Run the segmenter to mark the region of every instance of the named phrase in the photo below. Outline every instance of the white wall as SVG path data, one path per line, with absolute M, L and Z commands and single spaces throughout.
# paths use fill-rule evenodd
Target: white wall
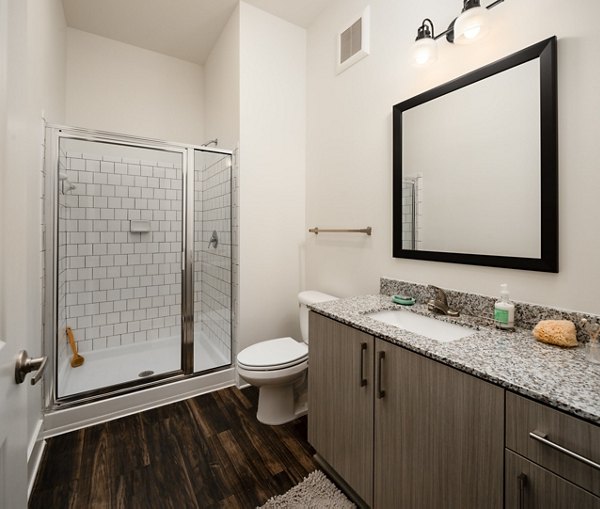
M 203 69 L 199 65 L 74 29 L 68 27 L 67 39 L 66 123 L 70 125 L 142 136 L 172 141 L 199 144 L 204 143 L 203 114 Z
M 306 31 L 245 3 L 240 3 L 240 285 L 240 310 L 238 336 L 238 349 L 261 340 L 290 335 L 299 336 L 297 293 L 303 286 L 302 255 L 305 219 L 305 208 L 306 50 Z
M 204 111 L 205 141 L 219 138 L 219 148 L 234 149 L 239 141 L 240 121 L 240 50 L 239 46 L 240 36 L 240 14 L 238 6 L 234 11 L 211 51 L 204 65 Z
M 65 83 L 66 61 L 66 24 L 61 0 L 30 0 L 30 38 L 31 58 L 30 63 L 36 79 L 32 84 L 38 104 L 36 106 L 44 111 L 45 118 L 50 122 L 63 122 L 65 114 Z M 40 114 L 41 110 L 35 113 Z
M 492 10 L 493 30 L 486 39 L 473 46 L 454 46 L 440 40 L 438 62 L 425 70 L 410 66 L 410 48 L 422 19 L 429 16 L 442 31 L 458 12 L 457 4 L 437 0 L 417 2 L 390 0 L 340 0 L 321 15 L 308 31 L 307 198 L 307 225 L 374 228 L 373 237 L 307 235 L 307 285 L 341 295 L 377 293 L 380 275 L 495 296 L 499 283 L 508 282 L 514 299 L 600 314 L 598 252 L 600 245 L 595 220 L 600 214 L 600 201 L 595 190 L 600 189 L 600 174 L 597 170 L 600 148 L 596 140 L 600 122 L 599 66 L 595 65 L 600 44 L 597 20 L 600 16 L 600 4 L 592 0 L 580 0 L 576 8 L 570 3 L 542 0 L 504 3 Z M 560 274 L 552 274 L 411 260 L 392 259 L 391 253 L 391 109 L 394 104 L 553 35 L 558 37 L 560 248 Z M 334 75 L 335 33 L 363 9 L 366 4 L 371 4 L 371 55 L 338 76 Z
M 27 311 L 24 320 L 36 332 L 29 337 L 27 349 L 32 354 L 42 354 L 42 280 L 41 253 L 44 247 L 40 233 L 42 221 L 42 203 L 38 191 L 42 186 L 43 152 L 43 140 L 42 117 L 51 122 L 63 122 L 65 113 L 66 25 L 61 0 L 30 0 L 28 9 L 29 19 L 28 35 L 30 55 L 28 59 L 31 79 L 30 103 L 32 116 L 30 129 L 31 161 L 29 180 L 26 191 L 27 197 L 25 202 L 21 202 L 18 210 L 27 210 L 27 227 L 21 230 L 21 236 L 25 232 L 29 246 L 27 268 L 30 281 Z M 28 436 L 32 447 L 31 441 L 36 439 L 42 417 L 42 393 L 41 384 L 30 392 L 28 412 Z
M 24 320 L 28 322 L 37 330 L 31 337 L 27 349 L 33 354 L 41 353 L 42 335 L 42 278 L 41 253 L 44 248 L 41 233 L 43 203 L 38 192 L 42 187 L 43 151 L 43 135 L 42 117 L 51 122 L 63 122 L 65 113 L 66 26 L 61 0 L 31 0 L 28 10 L 29 18 L 28 37 L 30 54 L 28 60 L 32 86 L 30 103 L 32 118 L 30 141 L 32 158 L 27 193 L 27 204 L 22 202 L 18 210 L 29 210 L 26 232 L 31 248 L 29 255 L 28 271 L 37 278 L 31 281 L 31 305 L 27 308 L 27 316 Z M 28 436 L 35 441 L 38 424 L 42 418 L 42 393 L 41 386 L 31 392 L 29 400 L 28 421 Z

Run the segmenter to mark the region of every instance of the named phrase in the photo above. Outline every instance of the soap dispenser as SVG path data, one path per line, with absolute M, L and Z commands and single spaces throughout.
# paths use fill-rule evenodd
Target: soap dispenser
M 494 312 L 494 320 L 497 328 L 504 329 L 514 329 L 514 318 L 515 308 L 514 304 L 510 302 L 510 297 L 507 284 L 501 284 L 500 300 L 495 303 Z

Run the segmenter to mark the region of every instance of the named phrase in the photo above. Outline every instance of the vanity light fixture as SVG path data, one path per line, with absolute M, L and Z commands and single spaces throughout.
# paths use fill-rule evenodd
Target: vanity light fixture
M 459 17 L 455 20 L 453 29 L 454 35 L 454 42 L 458 44 L 468 44 L 477 40 L 485 36 L 489 29 L 489 21 L 488 8 L 481 7 L 480 0 L 464 0 L 463 9 Z
M 453 20 L 445 31 L 435 36 L 433 22 L 428 18 L 424 19 L 418 30 L 412 52 L 413 63 L 418 66 L 424 66 L 434 61 L 437 57 L 436 40 L 444 36 L 449 43 L 469 44 L 485 36 L 490 27 L 488 10 L 503 2 L 505 0 L 497 0 L 485 7 L 481 6 L 480 0 L 463 0 L 463 8 L 461 14 Z
M 437 45 L 434 36 L 434 28 L 433 23 L 430 19 L 426 18 L 422 23 L 418 30 L 417 36 L 412 51 L 414 64 L 418 66 L 424 66 L 437 59 Z

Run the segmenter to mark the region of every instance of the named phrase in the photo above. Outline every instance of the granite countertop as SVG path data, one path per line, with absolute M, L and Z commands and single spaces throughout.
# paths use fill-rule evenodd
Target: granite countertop
M 541 343 L 534 339 L 529 329 L 517 329 L 513 331 L 502 331 L 488 325 L 486 321 L 465 315 L 457 318 L 442 317 L 429 312 L 423 303 L 408 307 L 393 304 L 387 295 L 366 295 L 319 303 L 309 306 L 312 310 L 390 342 L 444 363 L 488 381 L 594 423 L 600 425 L 600 365 L 591 363 L 585 359 L 586 350 L 583 346 L 567 349 Z M 469 337 L 448 343 L 439 342 L 398 328 L 367 317 L 365 313 L 400 308 L 473 328 L 478 331 Z

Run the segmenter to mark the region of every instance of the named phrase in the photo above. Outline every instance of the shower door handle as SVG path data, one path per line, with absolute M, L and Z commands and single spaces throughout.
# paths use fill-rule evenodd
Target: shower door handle
M 20 384 L 24 382 L 26 375 L 31 372 L 36 371 L 35 375 L 31 380 L 31 385 L 35 385 L 41 380 L 47 363 L 48 357 L 46 356 L 35 358 L 29 357 L 26 350 L 21 350 L 18 355 L 15 366 L 15 380 L 16 384 Z

